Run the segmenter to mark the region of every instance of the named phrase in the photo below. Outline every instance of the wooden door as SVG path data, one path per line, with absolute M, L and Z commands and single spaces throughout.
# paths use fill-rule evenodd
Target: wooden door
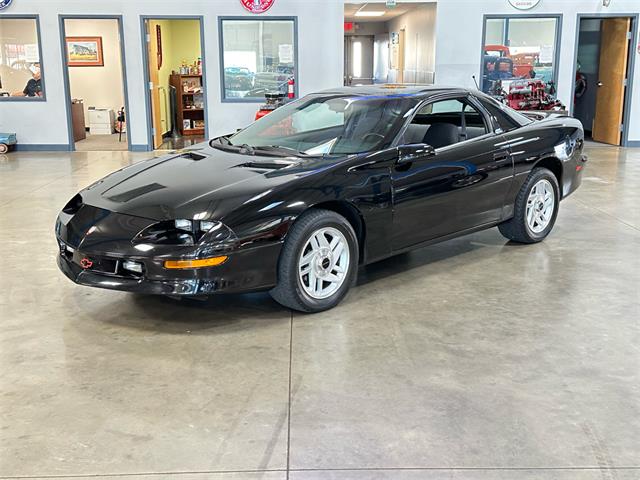
M 621 126 L 623 121 L 625 90 L 625 80 L 627 72 L 627 67 L 629 48 L 628 32 L 630 31 L 630 18 L 610 18 L 602 20 L 600 57 L 599 58 L 599 80 L 597 86 L 595 115 L 592 136 L 595 141 L 617 145 L 621 144 Z
M 146 87 L 150 89 L 151 107 L 151 114 L 153 133 L 153 145 L 154 149 L 159 148 L 163 143 L 161 123 L 161 109 L 159 77 L 158 54 L 158 40 L 156 32 L 156 27 L 157 23 L 151 20 L 146 21 L 148 65 L 150 85 Z

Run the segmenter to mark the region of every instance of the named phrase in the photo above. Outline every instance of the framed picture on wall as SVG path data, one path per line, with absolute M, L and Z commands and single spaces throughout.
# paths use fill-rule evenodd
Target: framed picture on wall
M 66 37 L 67 51 L 67 56 L 68 66 L 93 66 L 100 67 L 104 66 L 102 37 Z

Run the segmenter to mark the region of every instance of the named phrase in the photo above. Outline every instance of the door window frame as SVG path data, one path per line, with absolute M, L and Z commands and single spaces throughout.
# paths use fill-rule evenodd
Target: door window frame
M 448 100 L 460 100 L 464 105 L 465 101 L 477 110 L 482 115 L 487 133 L 480 136 L 458 142 L 435 149 L 436 153 L 445 149 L 455 148 L 459 145 L 464 145 L 475 140 L 484 139 L 498 134 L 490 115 L 471 93 L 463 93 L 459 92 L 433 96 L 429 97 L 425 99 L 416 106 L 413 113 L 402 128 L 392 146 L 396 147 L 408 144 L 400 143 L 407 129 L 421 109 L 430 104 Z
M 13 19 L 20 20 L 35 20 L 36 32 L 38 47 L 39 60 L 41 76 L 42 93 L 42 97 L 15 97 L 11 96 L 7 97 L 0 97 L 0 103 L 5 102 L 26 102 L 30 103 L 37 102 L 47 102 L 46 83 L 46 78 L 42 48 L 42 39 L 40 23 L 40 14 L 2 14 L 0 18 L 9 20 Z

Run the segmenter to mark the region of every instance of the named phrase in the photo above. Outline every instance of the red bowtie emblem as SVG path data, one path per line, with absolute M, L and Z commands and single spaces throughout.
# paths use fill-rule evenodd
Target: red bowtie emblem
M 80 262 L 81 267 L 84 269 L 88 269 L 92 267 L 93 263 L 90 259 L 86 258 L 83 258 Z
M 271 8 L 275 0 L 240 0 L 240 1 L 244 8 L 253 13 L 263 13 Z

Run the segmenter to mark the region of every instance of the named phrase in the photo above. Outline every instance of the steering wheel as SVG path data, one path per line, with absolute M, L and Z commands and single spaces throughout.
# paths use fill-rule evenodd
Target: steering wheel
M 366 134 L 362 137 L 363 142 L 364 140 L 365 142 L 367 138 L 371 136 L 379 137 L 381 139 L 379 140 L 384 140 L 384 135 L 374 132 L 370 132 Z

